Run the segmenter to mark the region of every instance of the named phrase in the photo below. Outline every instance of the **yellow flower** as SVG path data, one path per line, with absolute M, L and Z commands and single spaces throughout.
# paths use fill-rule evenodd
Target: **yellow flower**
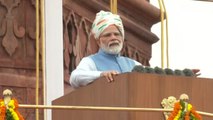
M 9 104 L 8 102 L 8 107 L 14 109 L 15 109 L 14 100 L 10 100 Z
M 190 105 L 189 103 L 187 107 L 188 111 L 191 111 L 192 107 L 191 103 Z
M 19 120 L 19 118 L 15 111 L 13 110 L 15 109 L 9 108 L 9 112 L 10 111 L 12 115 L 15 120 Z
M 178 120 L 179 119 L 182 112 L 183 111 L 179 110 L 177 115 L 174 119 L 174 120 Z
M 4 106 L 4 101 L 2 99 L 0 102 L 0 107 Z
M 17 103 L 16 99 L 13 99 L 9 101 L 8 105 L 8 109 L 12 116 L 14 120 L 24 120 L 22 116 L 20 114 L 16 109 L 17 109 L 16 106 L 17 108 Z M 3 100 L 1 98 L 0 100 L 0 120 L 4 120 L 5 118 L 6 112 L 5 114 L 6 110 L 6 107 Z

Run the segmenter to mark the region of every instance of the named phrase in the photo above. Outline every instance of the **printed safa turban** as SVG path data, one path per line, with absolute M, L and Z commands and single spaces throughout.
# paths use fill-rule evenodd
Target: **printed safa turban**
M 98 39 L 100 35 L 108 26 L 113 25 L 117 26 L 117 27 L 121 33 L 124 39 L 124 29 L 123 25 L 122 20 L 121 20 L 119 15 L 113 14 L 110 12 L 106 12 L 101 10 L 100 12 L 96 14 L 96 17 L 93 23 L 92 28 L 92 34 L 94 34 L 95 39 Z

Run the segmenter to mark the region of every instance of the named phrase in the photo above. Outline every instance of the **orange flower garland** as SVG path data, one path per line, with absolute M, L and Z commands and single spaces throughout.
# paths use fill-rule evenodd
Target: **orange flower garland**
M 15 120 L 24 120 L 24 119 L 20 113 L 19 114 L 18 107 L 18 103 L 16 99 L 14 98 L 11 100 L 10 101 L 8 104 L 9 109 L 8 107 L 8 109 L 12 115 L 14 119 Z M 5 103 L 4 105 L 4 100 L 0 99 L 0 120 L 5 120 L 6 116 L 6 113 L 7 109 Z
M 24 119 L 20 113 L 19 114 L 18 107 L 18 102 L 15 98 L 14 100 L 15 108 L 14 110 L 18 116 L 19 118 L 19 120 L 24 120 Z
M 4 102 L 1 98 L 0 101 L 0 120 L 5 120 L 6 108 L 4 105 Z
M 184 117 L 184 120 L 190 120 L 190 117 L 196 118 L 194 119 L 192 120 L 202 120 L 202 118 L 195 110 L 191 104 L 189 104 L 185 107 L 187 107 L 187 111 L 186 112 L 183 110 L 184 106 L 180 104 L 182 103 L 180 102 L 184 102 L 182 101 L 177 102 L 175 103 L 173 112 L 171 113 L 168 119 L 169 120 L 179 120 L 179 118 Z M 182 116 L 183 115 L 185 116 Z

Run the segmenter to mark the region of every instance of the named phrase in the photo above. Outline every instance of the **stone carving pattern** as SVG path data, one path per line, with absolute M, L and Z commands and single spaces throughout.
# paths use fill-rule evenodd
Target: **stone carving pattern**
M 150 66 L 149 62 L 149 58 L 148 58 L 144 55 L 140 54 L 140 50 L 139 52 L 137 49 L 130 45 L 126 43 L 124 43 L 124 47 L 122 51 L 122 55 L 129 57 L 136 60 L 146 66 Z
M 76 15 L 72 10 L 67 16 L 64 16 L 64 36 L 64 65 L 65 77 L 65 81 L 68 81 L 69 79 L 69 75 L 72 70 L 75 69 L 76 65 L 78 65 L 80 61 L 83 57 L 88 55 L 92 53 L 93 52 L 97 51 L 97 50 L 91 42 L 90 35 L 90 29 L 91 23 L 86 21 L 84 17 Z
M 25 34 L 25 29 L 23 27 L 19 27 L 18 29 L 17 21 L 15 20 L 14 19 L 14 15 L 13 17 L 12 11 L 16 6 L 17 8 L 20 2 L 20 0 L 14 0 L 12 3 L 8 2 L 10 0 L 0 0 L 1 4 L 7 9 L 7 13 L 5 19 L 4 18 L 2 25 L 4 25 L 0 27 L 2 27 L 0 30 L 0 36 L 4 36 L 2 42 L 2 44 L 9 55 L 12 56 L 15 51 L 15 50 L 18 46 L 18 43 L 17 38 L 22 38 Z M 14 44 L 11 44 L 12 43 Z
M 0 5 L 1 9 L 0 10 L 4 10 L 5 15 L 1 14 L 1 18 L 3 18 L 0 22 L 0 38 L 2 38 L 0 42 L 0 44 L 4 47 L 6 55 L 7 54 L 9 54 L 9 56 L 16 56 L 9 62 L 22 61 L 21 57 L 22 58 L 29 57 L 27 58 L 22 60 L 28 60 L 30 59 L 27 59 L 35 55 L 34 51 L 32 49 L 35 49 L 35 24 L 35 20 L 31 21 L 31 19 L 35 19 L 35 0 L 19 1 L 21 0 L 0 0 Z M 2 91 L 7 88 L 12 89 L 14 92 L 15 96 L 18 100 L 20 104 L 35 104 L 35 90 L 34 88 L 17 86 L 13 83 L 10 84 L 12 85 L 5 86 L 0 83 L 0 91 Z M 23 68 L 21 69 L 16 69 L 16 67 L 12 67 L 7 70 L 9 71 L 5 71 L 4 68 L 0 68 L 1 70 L 5 72 L 10 76 L 9 74 L 18 74 L 16 79 L 21 81 L 22 77 L 18 78 L 19 74 L 29 76 L 27 75 L 33 76 L 35 75 L 35 71 L 31 69 L 32 70 L 24 69 L 22 65 L 24 64 L 21 64 L 17 66 Z M 23 115 L 25 119 L 30 120 L 34 120 L 35 118 L 35 110 L 33 109 L 20 109 L 20 111 Z M 16 16 L 20 14 L 24 14 L 25 14 L 30 17 L 26 17 L 25 21 L 23 21 L 19 20 Z M 22 10 L 24 9 L 19 9 L 20 7 L 25 5 L 29 12 L 22 13 L 18 10 Z M 19 45 L 22 47 L 20 51 L 22 54 L 17 55 L 16 48 L 20 46 Z M 31 56 L 26 56 L 25 52 L 29 53 L 30 49 L 31 50 L 30 55 Z M 43 117 L 42 112 L 40 112 L 40 117 L 42 118 Z M 32 68 L 34 68 L 34 64 L 30 64 Z M 19 44 L 19 40 L 21 40 L 22 44 Z M 24 26 L 18 24 L 24 23 Z M 5 60 L 8 60 L 3 57 L 1 57 Z M 26 40 L 30 39 L 30 42 Z M 33 6 L 28 6 L 28 5 L 32 5 Z M 42 95 L 39 97 L 42 98 Z M 31 62 L 34 63 L 34 61 Z M 40 93 L 42 93 L 41 90 Z

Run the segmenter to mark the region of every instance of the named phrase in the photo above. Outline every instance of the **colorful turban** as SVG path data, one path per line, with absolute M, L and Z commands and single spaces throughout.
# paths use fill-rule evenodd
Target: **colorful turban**
M 124 28 L 122 22 L 122 20 L 121 20 L 119 15 L 113 14 L 110 12 L 106 12 L 101 10 L 100 12 L 96 14 L 96 17 L 93 23 L 92 28 L 92 32 L 94 35 L 95 39 L 98 39 L 100 35 L 108 26 L 113 25 L 113 24 L 117 26 L 121 33 L 124 39 Z

